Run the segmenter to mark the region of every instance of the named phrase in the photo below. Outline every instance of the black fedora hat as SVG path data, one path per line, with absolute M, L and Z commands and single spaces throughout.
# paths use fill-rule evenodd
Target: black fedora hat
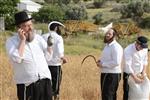
M 139 36 L 137 39 L 137 43 L 141 45 L 142 48 L 148 48 L 148 43 L 147 45 L 148 39 L 144 36 Z
M 14 17 L 15 17 L 15 25 L 18 25 L 22 23 L 32 19 L 32 17 L 31 19 L 25 11 L 21 11 L 21 12 L 16 13 Z

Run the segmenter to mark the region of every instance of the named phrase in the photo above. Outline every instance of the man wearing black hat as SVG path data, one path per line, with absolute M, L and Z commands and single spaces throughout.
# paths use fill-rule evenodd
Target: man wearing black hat
M 17 27 L 17 34 L 9 38 L 6 43 L 6 47 L 7 53 L 9 57 L 11 62 L 14 69 L 14 78 L 16 82 L 17 88 L 17 95 L 19 100 L 52 100 L 52 96 L 51 79 L 51 74 L 48 68 L 48 66 L 46 60 L 51 60 L 52 56 L 52 52 L 51 47 L 47 46 L 47 44 L 43 38 L 37 34 L 35 34 L 35 31 L 34 31 L 31 18 L 29 18 L 26 12 L 22 11 L 15 14 L 15 24 Z
M 148 39 L 144 36 L 141 36 L 137 37 L 137 38 L 136 42 L 129 45 L 124 49 L 124 65 L 123 72 L 124 70 L 123 77 L 123 89 L 124 91 L 123 100 L 128 100 L 128 96 L 130 89 L 129 90 L 128 78 L 130 74 L 131 76 L 135 82 L 135 83 L 139 84 L 143 82 L 143 81 L 144 80 L 137 76 L 140 74 L 141 74 L 143 78 L 146 75 L 146 67 L 148 63 L 148 55 L 147 57 L 148 53 L 148 45 L 147 43 Z

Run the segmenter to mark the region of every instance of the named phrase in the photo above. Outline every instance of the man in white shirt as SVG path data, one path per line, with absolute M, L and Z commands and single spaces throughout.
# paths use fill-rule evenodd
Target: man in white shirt
M 32 23 L 32 18 L 29 18 L 26 12 L 25 11 L 21 11 L 21 12 L 16 13 L 14 17 L 15 17 L 15 24 L 17 27 L 17 34 L 16 34 L 8 39 L 6 43 L 6 49 L 14 70 L 14 78 L 16 82 L 17 88 L 17 92 L 18 100 L 52 100 L 52 96 L 51 79 L 51 74 L 48 68 L 48 66 L 46 60 L 46 59 L 49 60 L 51 59 L 52 53 L 51 47 L 48 47 L 47 44 L 44 39 L 40 36 L 36 34 L 35 34 Z
M 133 79 L 134 79 L 135 83 L 141 83 L 144 81 L 136 75 L 141 74 L 143 75 L 141 76 L 145 76 L 146 74 L 146 67 L 148 63 L 148 48 L 147 41 L 148 41 L 146 37 L 142 36 L 139 36 L 136 41 L 136 42 L 129 45 L 124 49 L 124 66 L 123 71 L 124 69 L 123 78 L 123 89 L 124 91 L 123 100 L 128 100 L 129 87 L 128 82 L 128 78 L 130 74 Z
M 62 77 L 62 70 L 61 68 L 62 64 L 66 63 L 67 61 L 64 56 L 64 46 L 63 39 L 61 35 L 61 30 L 60 32 L 59 26 L 64 26 L 63 24 L 57 21 L 53 21 L 49 23 L 48 28 L 49 29 L 49 33 L 43 35 L 43 37 L 45 40 L 46 42 L 50 36 L 51 37 L 52 47 L 53 52 L 52 59 L 53 60 L 48 61 L 48 66 L 51 72 L 52 76 L 52 85 L 54 100 L 58 100 L 59 98 L 59 90 Z
M 113 29 L 109 29 L 106 33 L 104 39 L 104 43 L 106 43 L 106 44 L 102 52 L 100 60 L 98 60 L 97 64 L 101 69 L 101 92 L 102 100 L 117 100 L 117 91 L 120 79 L 121 79 L 121 66 L 123 54 L 123 49 L 119 43 L 115 40 L 116 31 Z

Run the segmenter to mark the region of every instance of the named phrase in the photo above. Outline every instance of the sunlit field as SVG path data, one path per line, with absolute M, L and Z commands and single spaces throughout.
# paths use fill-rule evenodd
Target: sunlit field
M 67 55 L 68 63 L 64 65 L 63 64 L 62 70 L 63 68 L 63 77 L 61 85 L 60 94 L 60 100 L 101 100 L 100 97 L 101 97 L 100 84 L 100 71 L 97 67 L 93 59 L 94 58 L 87 58 L 81 67 L 81 63 L 82 59 L 87 55 Z M 0 88 L 0 94 L 1 99 L 0 100 L 17 100 L 16 95 L 16 89 L 14 81 L 12 77 L 12 68 L 5 54 L 1 52 L 0 57 L 1 61 L 0 70 L 1 79 Z M 122 81 L 121 81 L 119 86 L 118 93 L 118 100 L 122 100 L 123 93 L 122 90 Z M 97 58 L 99 57 L 99 54 L 97 54 L 93 55 Z M 148 73 L 150 72 L 150 68 L 148 66 Z M 148 76 L 150 75 L 149 73 Z

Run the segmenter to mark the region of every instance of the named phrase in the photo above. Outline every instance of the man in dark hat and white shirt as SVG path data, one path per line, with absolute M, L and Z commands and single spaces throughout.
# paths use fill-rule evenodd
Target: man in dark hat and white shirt
M 66 63 L 67 61 L 64 56 L 64 48 L 63 37 L 62 39 L 60 28 L 59 30 L 60 26 L 66 27 L 63 24 L 57 21 L 53 21 L 49 23 L 48 28 L 49 32 L 48 33 L 43 35 L 43 37 L 47 42 L 50 38 L 52 47 L 53 52 L 52 59 L 53 60 L 47 61 L 49 66 L 50 72 L 51 70 L 52 78 L 52 85 L 54 100 L 59 100 L 59 90 L 62 77 L 62 64 Z
M 32 23 L 32 18 L 29 18 L 26 12 L 25 11 L 21 11 L 21 12 L 16 13 L 14 17 L 15 17 L 15 24 L 17 28 L 18 33 L 8 39 L 6 43 L 6 47 L 7 53 L 9 57 L 14 70 L 14 77 L 17 87 L 17 92 L 18 100 L 52 100 L 52 95 L 51 78 L 51 74 L 48 68 L 48 66 L 46 60 L 51 60 L 52 56 L 52 51 L 51 46 L 50 48 L 42 37 L 35 33 Z
M 136 42 L 129 45 L 124 49 L 124 60 L 123 73 L 124 71 L 123 76 L 123 89 L 124 91 L 123 100 L 128 100 L 129 94 L 129 90 L 130 92 L 128 81 L 129 75 L 131 76 L 136 84 L 141 84 L 143 81 L 144 80 L 137 76 L 139 75 L 140 73 L 142 77 L 146 76 L 146 67 L 148 63 L 148 45 L 147 43 L 148 39 L 144 36 L 139 36 L 138 38 L 137 36 Z

